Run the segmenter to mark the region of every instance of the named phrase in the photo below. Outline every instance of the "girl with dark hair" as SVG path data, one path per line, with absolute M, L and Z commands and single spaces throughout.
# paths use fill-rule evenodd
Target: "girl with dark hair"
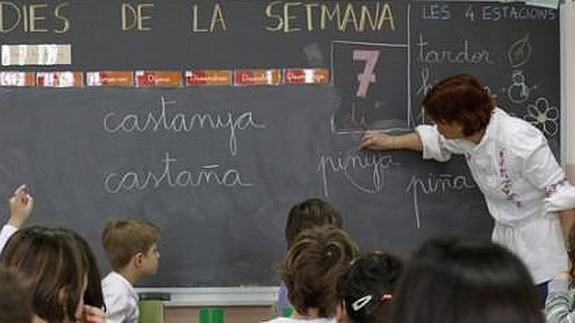
M 541 300 L 546 300 L 547 284 L 556 272 L 563 271 L 567 268 L 567 259 L 564 242 L 575 218 L 575 188 L 568 183 L 564 172 L 557 162 L 542 132 L 524 120 L 513 117 L 496 107 L 490 95 L 473 76 L 466 74 L 452 76 L 436 84 L 422 101 L 425 111 L 435 125 L 419 125 L 414 133 L 393 136 L 373 131 L 366 131 L 359 147 L 378 150 L 408 149 L 423 152 L 423 159 L 449 160 L 452 154 L 463 154 L 474 179 L 485 198 L 489 211 L 495 222 L 492 234 L 492 240 L 505 246 L 519 256 L 526 265 L 539 289 Z
M 502 246 L 487 242 L 469 242 L 452 239 L 435 239 L 424 243 L 412 256 L 408 262 L 395 295 L 392 320 L 395 323 L 545 323 L 540 307 L 538 297 L 530 276 L 524 264 L 514 255 Z
M 0 263 L 8 268 L 21 273 L 31 290 L 32 309 L 35 316 L 35 322 L 49 322 L 70 323 L 74 322 L 93 323 L 105 323 L 104 312 L 99 308 L 83 304 L 89 282 L 88 276 L 94 263 L 90 260 L 92 256 L 88 255 L 89 248 L 82 238 L 70 230 L 59 228 L 51 228 L 40 226 L 33 226 L 18 231 L 9 239 L 3 252 L 0 257 Z
M 105 309 L 105 306 L 101 281 L 102 277 L 98 265 L 96 258 L 86 240 L 77 233 L 71 230 L 68 230 L 74 240 L 80 248 L 85 259 L 84 261 L 88 264 L 87 285 L 84 295 L 84 304 L 101 309 Z
M 23 281 L 22 277 L 13 271 L 6 269 L 4 266 L 0 265 L 0 323 L 32 323 L 32 312 L 29 299 L 29 293 Z
M 0 255 L 5 245 L 11 236 L 21 228 L 28 218 L 33 210 L 34 200 L 32 196 L 28 193 L 26 185 L 20 185 L 15 191 L 13 195 L 9 200 L 10 210 L 10 216 L 7 222 L 2 228 L 0 232 Z M 101 276 L 96 259 L 91 249 L 86 241 L 78 234 L 68 229 L 67 231 L 82 250 L 86 261 L 89 265 L 89 271 L 87 277 L 88 282 L 86 292 L 84 295 L 84 303 L 88 305 L 99 308 L 105 308 L 104 303 L 101 285 Z
M 378 252 L 374 252 L 353 260 L 347 271 L 341 278 L 338 287 L 343 308 L 344 318 L 341 320 L 352 323 L 386 323 L 391 322 L 390 317 L 390 311 L 396 287 L 403 269 L 403 261 L 398 257 L 391 254 Z
M 289 300 L 295 309 L 290 318 L 277 318 L 267 323 L 336 323 L 336 309 L 338 304 L 337 289 L 337 282 L 347 265 L 356 255 L 358 250 L 356 245 L 344 231 L 333 227 L 319 227 L 303 231 L 297 235 L 282 263 L 280 269 L 281 276 L 287 287 Z

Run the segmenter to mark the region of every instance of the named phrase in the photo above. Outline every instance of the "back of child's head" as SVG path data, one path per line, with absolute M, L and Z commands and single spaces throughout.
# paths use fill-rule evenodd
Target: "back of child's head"
M 290 210 L 285 228 L 285 236 L 288 250 L 297 235 L 304 230 L 320 226 L 327 225 L 342 228 L 343 221 L 339 211 L 323 200 L 318 198 L 313 198 L 304 201 L 293 206 Z
M 374 252 L 356 259 L 351 263 L 346 272 L 341 278 L 339 284 L 339 288 L 340 296 L 344 304 L 348 318 L 351 323 L 381 323 L 390 322 L 390 310 L 394 292 L 403 269 L 403 261 L 398 257 L 388 253 Z
M 446 238 L 429 240 L 416 250 L 408 262 L 395 294 L 392 316 L 393 323 L 543 323 L 544 319 L 541 311 L 539 299 L 529 272 L 520 259 L 502 246 L 489 242 L 466 241 L 455 239 Z
M 52 228 L 40 226 L 32 226 L 18 231 L 9 239 L 0 257 L 0 262 L 7 267 L 21 273 L 31 290 L 32 309 L 37 316 L 49 322 L 75 321 L 76 312 L 82 300 L 87 276 L 89 271 L 89 264 L 83 250 L 78 244 L 70 230 L 59 228 Z
M 158 243 L 160 238 L 160 234 L 159 230 L 155 225 L 148 221 L 139 219 L 122 219 L 111 221 L 107 223 L 102 233 L 101 240 L 104 249 L 112 267 L 115 271 L 125 268 L 130 262 L 133 257 L 139 253 L 147 253 L 153 245 Z
M 84 294 L 84 303 L 97 308 L 101 308 L 105 307 L 101 283 L 102 278 L 96 258 L 91 248 L 85 239 L 76 232 L 70 231 L 72 237 L 82 251 L 85 261 L 89 266 L 87 277 L 87 286 L 86 291 Z
M 325 318 L 334 316 L 336 307 L 338 303 L 337 282 L 349 262 L 357 255 L 358 248 L 345 231 L 334 227 L 325 226 L 305 230 L 296 237 L 291 247 L 288 251 L 281 265 L 281 276 L 287 287 L 289 300 L 299 314 L 306 315 L 310 308 L 317 309 L 319 316 Z
M 570 261 L 569 272 L 569 284 L 571 288 L 575 288 L 575 225 L 572 225 L 567 239 L 567 253 Z
M 0 265 L 0 323 L 30 323 L 32 320 L 32 313 L 28 290 L 19 274 Z

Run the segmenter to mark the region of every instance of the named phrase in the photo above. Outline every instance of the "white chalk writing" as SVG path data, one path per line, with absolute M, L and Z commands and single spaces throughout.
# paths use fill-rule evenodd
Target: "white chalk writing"
M 391 155 L 383 155 L 379 153 L 370 152 L 364 153 L 355 152 L 349 153 L 344 156 L 332 156 L 324 155 L 320 156 L 317 171 L 320 175 L 322 183 L 323 193 L 326 198 L 329 194 L 328 186 L 328 179 L 331 173 L 342 173 L 352 185 L 361 191 L 372 194 L 381 191 L 385 184 L 384 175 L 385 169 L 391 167 L 393 163 Z M 369 186 L 360 184 L 354 177 L 353 170 L 368 171 L 370 176 Z
M 556 13 L 558 10 L 546 8 L 539 8 L 532 6 L 521 7 L 509 6 L 496 6 L 486 5 L 481 7 L 481 12 L 480 12 L 482 20 L 490 21 L 509 20 L 515 20 L 526 21 L 530 20 L 551 21 L 556 20 L 558 16 Z
M 418 89 L 417 88 L 416 94 L 422 96 L 426 96 L 433 86 L 431 83 L 430 78 L 430 71 L 429 67 L 423 67 L 420 72 L 421 78 L 421 84 Z
M 418 197 L 420 192 L 426 195 L 451 190 L 460 191 L 474 188 L 476 184 L 470 184 L 466 176 L 460 175 L 456 176 L 451 174 L 441 174 L 437 175 L 433 174 L 429 174 L 424 178 L 414 175 L 412 177 L 405 191 L 407 194 L 412 194 L 417 228 L 421 228 L 421 222 Z
M 163 170 L 159 171 L 131 170 L 121 173 L 115 172 L 110 173 L 105 176 L 104 185 L 105 190 L 109 193 L 114 194 L 124 191 L 156 189 L 162 186 L 175 187 L 198 187 L 204 185 L 214 185 L 226 187 L 239 187 L 251 186 L 252 184 L 244 181 L 241 177 L 240 171 L 232 168 L 225 169 L 218 164 L 212 164 L 204 165 L 193 171 L 187 170 L 176 171 L 172 170 L 173 165 L 177 162 L 176 158 L 172 158 L 167 151 L 164 158 L 161 161 L 163 165 Z
M 418 57 L 421 62 L 427 64 L 438 64 L 442 63 L 459 64 L 494 64 L 490 57 L 490 53 L 486 49 L 481 49 L 474 51 L 470 50 L 469 41 L 466 39 L 463 40 L 463 48 L 458 50 L 432 49 L 427 48 L 431 43 L 424 41 L 422 32 L 419 35 L 419 39 L 416 44 L 418 51 Z
M 144 115 L 132 113 L 121 115 L 115 112 L 108 113 L 103 120 L 103 128 L 107 133 L 126 132 L 156 132 L 162 130 L 176 132 L 190 132 L 197 127 L 215 130 L 224 129 L 229 131 L 229 150 L 232 155 L 237 155 L 237 130 L 243 130 L 265 128 L 266 126 L 255 121 L 253 113 L 249 111 L 236 114 L 229 112 L 223 116 L 218 114 L 204 113 L 198 113 L 190 115 L 183 113 L 176 113 L 172 115 L 168 115 L 167 110 L 167 106 L 176 104 L 176 101 L 166 101 L 162 96 L 159 111 L 153 110 Z

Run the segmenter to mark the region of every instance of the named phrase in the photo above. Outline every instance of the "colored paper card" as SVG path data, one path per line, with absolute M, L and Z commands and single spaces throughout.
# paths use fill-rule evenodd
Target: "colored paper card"
M 5 66 L 17 65 L 21 66 L 28 65 L 71 65 L 71 44 L 36 44 L 32 45 L 22 44 L 18 45 L 2 45 L 2 65 Z
M 284 84 L 325 84 L 329 82 L 329 70 L 323 69 L 312 68 L 310 69 L 284 69 L 283 74 L 283 80 Z
M 0 86 L 11 87 L 25 87 L 34 86 L 35 82 L 34 73 L 32 72 L 21 72 L 5 71 L 0 73 Z
M 231 71 L 223 70 L 194 70 L 190 71 L 186 71 L 185 75 L 186 81 L 186 86 L 221 86 L 232 85 L 232 75 Z
M 130 87 L 134 86 L 134 79 L 133 72 L 129 71 L 100 71 L 96 72 L 86 72 L 86 82 L 87 86 L 108 87 Z
M 182 76 L 181 72 L 177 71 L 136 71 L 136 86 L 141 87 L 182 87 Z
M 559 0 L 526 0 L 526 4 L 528 5 L 544 7 L 548 8 L 557 9 L 559 6 Z
M 83 87 L 83 72 L 62 71 L 64 72 L 40 72 L 36 73 L 36 85 L 39 87 Z
M 238 70 L 234 71 L 234 86 L 246 86 L 269 85 L 279 85 L 281 81 L 281 74 L 280 70 Z

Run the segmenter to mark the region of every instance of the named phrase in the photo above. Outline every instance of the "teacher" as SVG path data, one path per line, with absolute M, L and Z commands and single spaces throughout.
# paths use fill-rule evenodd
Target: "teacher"
M 495 102 L 474 77 L 467 74 L 460 74 L 448 78 L 435 85 L 427 94 L 423 101 L 423 107 L 434 125 L 419 125 L 413 133 L 396 136 L 368 130 L 362 137 L 360 147 L 375 150 L 409 149 L 422 152 L 423 158 L 444 161 L 449 160 L 452 154 L 463 154 L 473 177 L 485 198 L 489 212 L 495 221 L 492 236 L 493 241 L 506 247 L 520 257 L 527 266 L 544 302 L 547 294 L 547 284 L 553 277 L 555 273 L 567 270 L 567 258 L 564 240 L 574 220 L 575 188 L 569 184 L 564 173 L 551 151 L 543 134 L 538 129 L 522 119 L 513 117 L 495 106 Z

